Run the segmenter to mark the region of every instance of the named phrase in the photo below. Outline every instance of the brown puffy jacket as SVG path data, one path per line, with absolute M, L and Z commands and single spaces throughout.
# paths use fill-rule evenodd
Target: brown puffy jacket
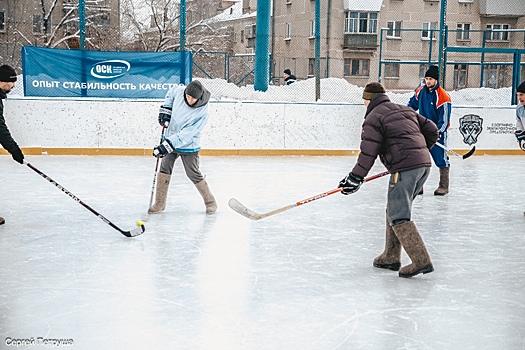
M 362 127 L 360 150 L 357 163 L 352 170 L 354 174 L 365 177 L 373 166 L 375 159 L 379 156 L 381 161 L 390 173 L 431 166 L 431 159 L 429 149 L 437 142 L 439 135 L 437 127 L 435 123 L 419 114 L 409 107 L 390 102 L 388 96 L 381 94 L 373 99 L 367 109 Z

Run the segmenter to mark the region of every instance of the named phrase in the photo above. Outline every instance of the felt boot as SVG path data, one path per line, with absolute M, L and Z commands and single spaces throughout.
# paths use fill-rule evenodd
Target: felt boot
M 168 190 L 171 178 L 171 175 L 159 172 L 157 176 L 156 193 L 155 203 L 148 210 L 148 214 L 153 214 L 158 213 L 165 210 Z
M 4 224 L 5 222 L 4 218 L 2 217 L 0 217 L 0 225 Z
M 449 193 L 449 167 L 445 168 L 441 168 L 439 169 L 440 173 L 440 177 L 439 184 L 438 188 L 435 190 L 434 195 L 441 196 L 445 195 Z
M 391 226 L 386 220 L 386 237 L 385 248 L 382 254 L 375 258 L 373 262 L 373 266 L 379 268 L 389 269 L 394 271 L 398 271 L 401 266 L 401 245 Z
M 217 204 L 214 197 L 211 192 L 207 183 L 205 179 L 196 184 L 195 184 L 195 185 L 202 197 L 204 201 L 206 208 L 206 214 L 210 214 L 214 213 L 217 209 Z
M 406 278 L 414 276 L 421 273 L 425 274 L 434 271 L 434 269 L 428 252 L 415 224 L 412 221 L 408 221 L 401 224 L 396 225 L 392 227 L 401 244 L 413 263 L 403 267 L 399 271 L 399 277 L 404 277 Z

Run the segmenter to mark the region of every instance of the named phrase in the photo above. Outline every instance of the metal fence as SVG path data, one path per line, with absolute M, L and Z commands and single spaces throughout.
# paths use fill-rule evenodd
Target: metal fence
M 332 102 L 359 102 L 359 93 L 355 86 L 364 86 L 367 82 L 377 80 L 382 82 L 388 90 L 402 94 L 411 92 L 424 77 L 424 73 L 430 64 L 438 64 L 439 31 L 435 29 L 381 29 L 375 47 L 361 52 L 320 58 L 321 100 Z M 489 30 L 471 30 L 467 27 L 446 31 L 444 47 L 444 86 L 447 91 L 477 94 L 469 88 L 484 88 L 508 91 L 505 104 L 511 103 L 513 96 L 512 87 L 525 78 L 525 30 L 493 28 Z M 150 15 L 147 8 L 133 7 L 129 0 L 86 0 L 86 49 L 110 51 L 171 51 L 179 49 L 178 25 L 176 21 L 162 14 Z M 65 1 L 58 12 L 35 15 L 30 19 L 15 17 L 20 13 L 24 13 L 24 5 L 31 11 L 29 2 L 5 0 L 12 3 L 17 13 L 4 13 L 4 28 L 0 27 L 0 61 L 11 65 L 21 71 L 20 53 L 22 46 L 29 45 L 70 49 L 80 49 L 77 1 Z M 236 89 L 252 87 L 254 81 L 254 55 L 250 53 L 242 54 L 232 54 L 232 41 L 236 39 L 234 34 L 210 36 L 208 32 L 198 30 L 198 18 L 188 18 L 187 49 L 193 52 L 193 78 L 225 80 L 228 84 L 222 95 L 238 96 Z M 315 102 L 314 63 L 313 57 L 287 57 L 276 54 L 270 58 L 270 69 L 268 98 L 290 101 Z M 293 89 L 285 87 L 283 72 L 286 68 L 299 73 Z M 371 57 L 367 60 L 362 60 L 364 51 Z M 118 11 L 113 8 L 120 2 Z M 278 87 L 281 93 L 274 93 Z

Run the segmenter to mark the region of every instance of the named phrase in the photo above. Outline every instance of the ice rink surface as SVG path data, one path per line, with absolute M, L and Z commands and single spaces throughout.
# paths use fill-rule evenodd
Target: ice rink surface
M 451 156 L 451 193 L 443 197 L 432 196 L 438 182 L 438 171 L 434 166 L 423 195 L 415 199 L 413 216 L 431 255 L 436 272 L 407 279 L 399 278 L 396 272 L 374 268 L 371 261 L 384 250 L 387 176 L 364 184 L 356 194 L 348 196 L 336 194 L 258 221 L 252 221 L 232 211 L 226 204 L 232 196 L 256 212 L 268 212 L 334 188 L 352 168 L 356 157 L 201 157 L 201 168 L 220 207 L 215 215 L 205 216 L 202 199 L 183 171 L 179 160 L 172 178 L 166 212 L 151 217 L 142 236 L 126 238 L 26 166 L 17 164 L 7 155 L 1 158 L 0 213 L 7 221 L 0 229 L 0 349 L 14 348 L 12 341 L 25 339 L 36 342 L 18 349 L 50 348 L 52 339 L 71 339 L 74 345 L 59 348 L 90 349 L 425 349 L 525 349 L 525 227 L 524 156 L 474 156 L 466 160 Z M 67 156 L 27 156 L 28 161 L 121 228 L 129 231 L 147 210 L 155 165 L 153 157 Z M 384 171 L 378 160 L 370 175 Z M 410 263 L 404 252 L 402 264 Z

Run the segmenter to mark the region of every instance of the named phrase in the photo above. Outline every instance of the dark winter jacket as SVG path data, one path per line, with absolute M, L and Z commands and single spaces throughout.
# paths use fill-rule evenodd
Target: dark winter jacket
M 362 132 L 360 148 L 361 152 L 358 157 L 358 161 L 351 172 L 365 178 L 373 165 L 378 155 L 381 161 L 390 173 L 431 166 L 431 161 L 429 149 L 438 141 L 438 130 L 435 123 L 419 114 L 409 107 L 390 102 L 388 96 L 380 94 L 372 100 L 367 109 L 362 127 Z
M 296 80 L 296 76 L 292 74 L 293 75 L 289 75 L 286 79 L 283 80 L 286 82 L 286 85 L 289 85 L 295 82 Z
M 0 89 L 0 143 L 8 152 L 12 154 L 15 150 L 19 149 L 19 147 L 12 137 L 8 128 L 5 122 L 3 111 L 4 111 L 3 100 L 7 97 L 5 93 Z

